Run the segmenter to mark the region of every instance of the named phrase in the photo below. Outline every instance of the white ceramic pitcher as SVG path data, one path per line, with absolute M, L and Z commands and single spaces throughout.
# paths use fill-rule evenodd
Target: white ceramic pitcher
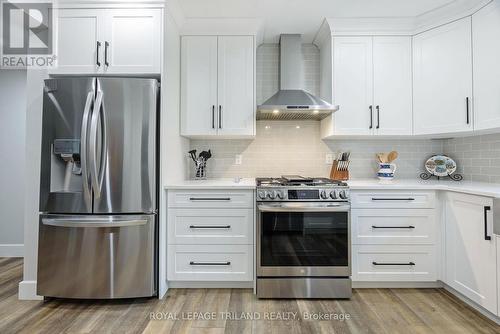
M 387 181 L 393 180 L 395 171 L 396 171 L 397 167 L 394 163 L 379 163 L 379 169 L 377 175 L 380 180 Z

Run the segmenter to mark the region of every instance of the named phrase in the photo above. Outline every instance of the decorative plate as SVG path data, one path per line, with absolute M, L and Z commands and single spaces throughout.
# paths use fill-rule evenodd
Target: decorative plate
M 428 172 L 433 175 L 441 177 L 446 176 L 453 174 L 457 170 L 457 166 L 455 161 L 449 157 L 444 155 L 434 155 L 428 159 L 425 163 L 425 167 Z

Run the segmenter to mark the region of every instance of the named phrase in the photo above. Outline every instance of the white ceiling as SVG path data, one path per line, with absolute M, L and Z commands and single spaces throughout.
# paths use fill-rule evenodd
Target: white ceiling
M 264 42 L 276 42 L 280 33 L 302 33 L 304 41 L 311 42 L 315 34 L 318 30 L 324 18 L 357 17 L 415 17 L 436 9 L 458 2 L 475 1 L 471 0 L 179 0 L 179 4 L 186 18 L 258 18 L 263 20 L 264 26 Z

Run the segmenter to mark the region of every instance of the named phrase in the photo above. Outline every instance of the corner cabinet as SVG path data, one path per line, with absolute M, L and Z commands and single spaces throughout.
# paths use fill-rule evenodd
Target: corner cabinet
M 51 74 L 95 74 L 99 75 L 132 74 L 160 74 L 161 69 L 162 29 L 162 8 L 140 9 L 103 9 L 85 9 L 58 9 L 56 22 L 57 28 L 56 49 L 57 67 L 51 70 Z
M 500 82 L 500 45 L 498 42 L 500 39 L 500 1 L 493 1 L 472 16 L 473 49 L 474 95 L 474 130 L 500 129 L 500 96 L 499 92 Z
M 411 40 L 409 36 L 381 37 L 352 36 L 354 37 L 333 37 L 332 49 L 333 57 L 333 100 L 340 106 L 340 110 L 332 115 L 328 125 L 323 124 L 322 138 L 341 135 L 355 136 L 378 135 L 412 135 L 412 93 L 411 70 Z
M 219 136 L 235 138 L 240 137 L 255 137 L 255 44 L 253 36 L 183 36 L 181 42 L 181 135 L 188 137 L 206 137 Z
M 447 193 L 445 211 L 446 216 L 445 229 L 445 253 L 446 271 L 445 283 L 471 300 L 492 313 L 497 314 L 497 259 L 496 238 L 493 234 L 493 200 L 489 198 L 464 194 L 452 193 Z
M 462 19 L 416 35 L 413 39 L 414 107 L 414 131 L 416 135 L 456 133 L 473 130 L 472 99 L 472 61 L 471 18 L 467 17 Z

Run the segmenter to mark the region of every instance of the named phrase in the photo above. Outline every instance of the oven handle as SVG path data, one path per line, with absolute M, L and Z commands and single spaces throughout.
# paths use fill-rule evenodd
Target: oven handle
M 350 210 L 350 205 L 343 205 L 327 207 L 319 207 L 297 206 L 289 206 L 285 205 L 277 206 L 264 205 L 260 204 L 262 205 L 258 205 L 258 210 L 261 212 L 345 212 Z

